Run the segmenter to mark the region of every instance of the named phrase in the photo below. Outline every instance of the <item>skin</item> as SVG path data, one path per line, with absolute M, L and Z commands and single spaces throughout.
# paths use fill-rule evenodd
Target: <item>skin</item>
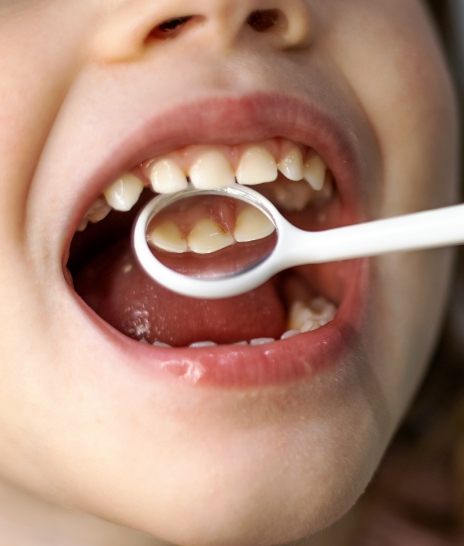
M 60 244 L 74 196 L 63 173 L 84 176 L 83 156 L 94 163 L 125 129 L 154 102 L 159 110 L 185 98 L 186 81 L 193 97 L 224 89 L 232 94 L 255 89 L 278 90 L 284 74 L 294 90 L 311 93 L 339 113 L 359 136 L 364 158 L 365 189 L 372 218 L 449 204 L 456 199 L 458 144 L 455 101 L 449 77 L 422 3 L 415 0 L 310 0 L 301 4 L 278 0 L 273 4 L 289 16 L 292 33 L 271 39 L 245 31 L 240 21 L 261 2 L 108 0 L 0 1 L 0 141 L 1 173 L 0 231 L 2 254 L 0 273 L 0 438 L 0 534 L 18 546 L 38 544 L 43 539 L 73 545 L 154 545 L 158 544 L 252 546 L 303 542 L 308 545 L 343 544 L 349 535 L 343 522 L 335 524 L 358 501 L 421 380 L 441 324 L 453 255 L 445 250 L 390 256 L 373 261 L 370 271 L 371 295 L 359 345 L 345 359 L 346 372 L 338 383 L 330 376 L 290 390 L 249 393 L 204 392 L 185 386 L 138 382 L 111 353 L 111 348 L 76 309 L 62 276 Z M 152 28 L 170 16 L 190 13 L 192 4 L 207 23 L 158 46 L 143 41 Z M 290 11 L 296 6 L 307 19 L 307 27 L 296 29 Z M 185 53 L 195 46 L 195 64 Z

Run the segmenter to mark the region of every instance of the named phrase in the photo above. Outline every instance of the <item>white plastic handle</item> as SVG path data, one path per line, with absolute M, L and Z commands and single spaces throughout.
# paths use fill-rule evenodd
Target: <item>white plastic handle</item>
M 397 217 L 364 223 L 318 232 L 309 233 L 298 229 L 289 224 L 282 230 L 278 241 L 282 243 L 282 255 L 289 267 L 306 263 L 320 263 L 365 257 L 376 256 L 394 251 L 406 251 L 454 245 L 464 243 L 464 204 L 444 208 L 414 213 Z
M 148 225 L 156 213 L 178 199 L 201 194 L 196 189 L 169 196 L 159 196 L 145 206 L 137 219 L 133 233 L 133 244 L 136 255 L 142 267 L 155 281 L 180 294 L 192 297 L 214 299 L 229 297 L 250 291 L 265 282 L 278 272 L 298 265 L 322 263 L 379 255 L 394 251 L 404 251 L 454 245 L 464 243 L 464 204 L 453 206 L 318 232 L 309 232 L 298 229 L 287 221 L 268 199 L 250 188 L 237 185 L 227 188 L 202 192 L 209 194 L 224 195 L 245 201 L 257 207 L 273 221 L 278 235 L 274 251 L 254 268 L 232 276 L 209 279 L 190 277 L 172 270 L 157 260 L 149 247 L 146 233 Z

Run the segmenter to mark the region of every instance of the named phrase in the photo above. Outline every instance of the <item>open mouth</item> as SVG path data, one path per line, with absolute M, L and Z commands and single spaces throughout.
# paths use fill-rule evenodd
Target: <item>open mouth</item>
M 312 231 L 324 230 L 351 223 L 358 218 L 351 199 L 340 191 L 336 173 L 329 160 L 314 148 L 296 140 L 271 135 L 267 138 L 231 144 L 211 143 L 186 145 L 142 160 L 112 181 L 107 182 L 81 219 L 71 242 L 67 267 L 75 291 L 101 319 L 128 338 L 150 348 L 157 357 L 171 360 L 183 351 L 190 359 L 201 361 L 202 378 L 209 366 L 217 371 L 227 354 L 240 355 L 240 363 L 247 368 L 247 379 L 237 380 L 237 373 L 227 366 L 236 383 L 253 383 L 244 354 L 248 351 L 259 372 L 259 382 L 272 383 L 276 378 L 277 353 L 287 351 L 287 360 L 298 350 L 300 365 L 291 364 L 292 372 L 284 373 L 282 364 L 277 376 L 286 381 L 308 373 L 308 363 L 300 357 L 306 353 L 316 368 L 315 347 L 327 344 L 327 336 L 342 337 L 340 331 L 345 323 L 343 308 L 348 306 L 353 311 L 354 288 L 359 262 L 305 266 L 285 271 L 251 292 L 220 300 L 199 300 L 178 295 L 153 282 L 138 265 L 131 246 L 131 231 L 136 216 L 145 203 L 156 194 L 175 193 L 189 188 L 212 189 L 238 184 L 251 186 L 271 200 L 287 219 L 299 228 Z M 152 243 L 175 255 L 177 260 L 205 259 L 222 252 L 231 256 L 270 235 L 269 229 L 249 206 L 219 213 L 200 198 L 195 205 L 163 217 L 150 232 Z M 266 380 L 255 362 L 258 350 L 269 367 Z M 183 375 L 176 363 L 177 374 Z

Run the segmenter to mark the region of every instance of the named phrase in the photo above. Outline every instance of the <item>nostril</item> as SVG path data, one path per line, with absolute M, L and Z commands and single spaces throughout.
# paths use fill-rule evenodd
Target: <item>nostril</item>
M 191 15 L 189 16 L 184 16 L 171 18 L 164 21 L 151 30 L 151 31 L 147 37 L 147 41 L 156 40 L 166 40 L 175 38 L 184 30 L 191 25 L 193 21 L 199 21 L 202 17 Z
M 288 22 L 286 17 L 282 11 L 277 9 L 270 9 L 268 10 L 257 10 L 252 12 L 247 19 L 247 24 L 254 30 L 261 33 L 271 31 L 275 29 L 282 29 L 286 27 Z

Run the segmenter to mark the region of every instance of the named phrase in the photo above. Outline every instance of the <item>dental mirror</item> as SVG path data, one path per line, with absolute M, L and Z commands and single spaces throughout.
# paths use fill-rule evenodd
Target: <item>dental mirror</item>
M 147 274 L 158 283 L 173 291 L 186 296 L 209 299 L 231 297 L 254 289 L 279 272 L 298 265 L 313 264 L 380 255 L 389 252 L 431 248 L 464 243 L 464 204 L 317 232 L 304 231 L 290 224 L 269 200 L 251 188 L 237 184 L 223 189 L 206 190 L 190 189 L 181 192 L 156 196 L 143 208 L 136 221 L 133 232 L 133 247 L 138 261 Z

